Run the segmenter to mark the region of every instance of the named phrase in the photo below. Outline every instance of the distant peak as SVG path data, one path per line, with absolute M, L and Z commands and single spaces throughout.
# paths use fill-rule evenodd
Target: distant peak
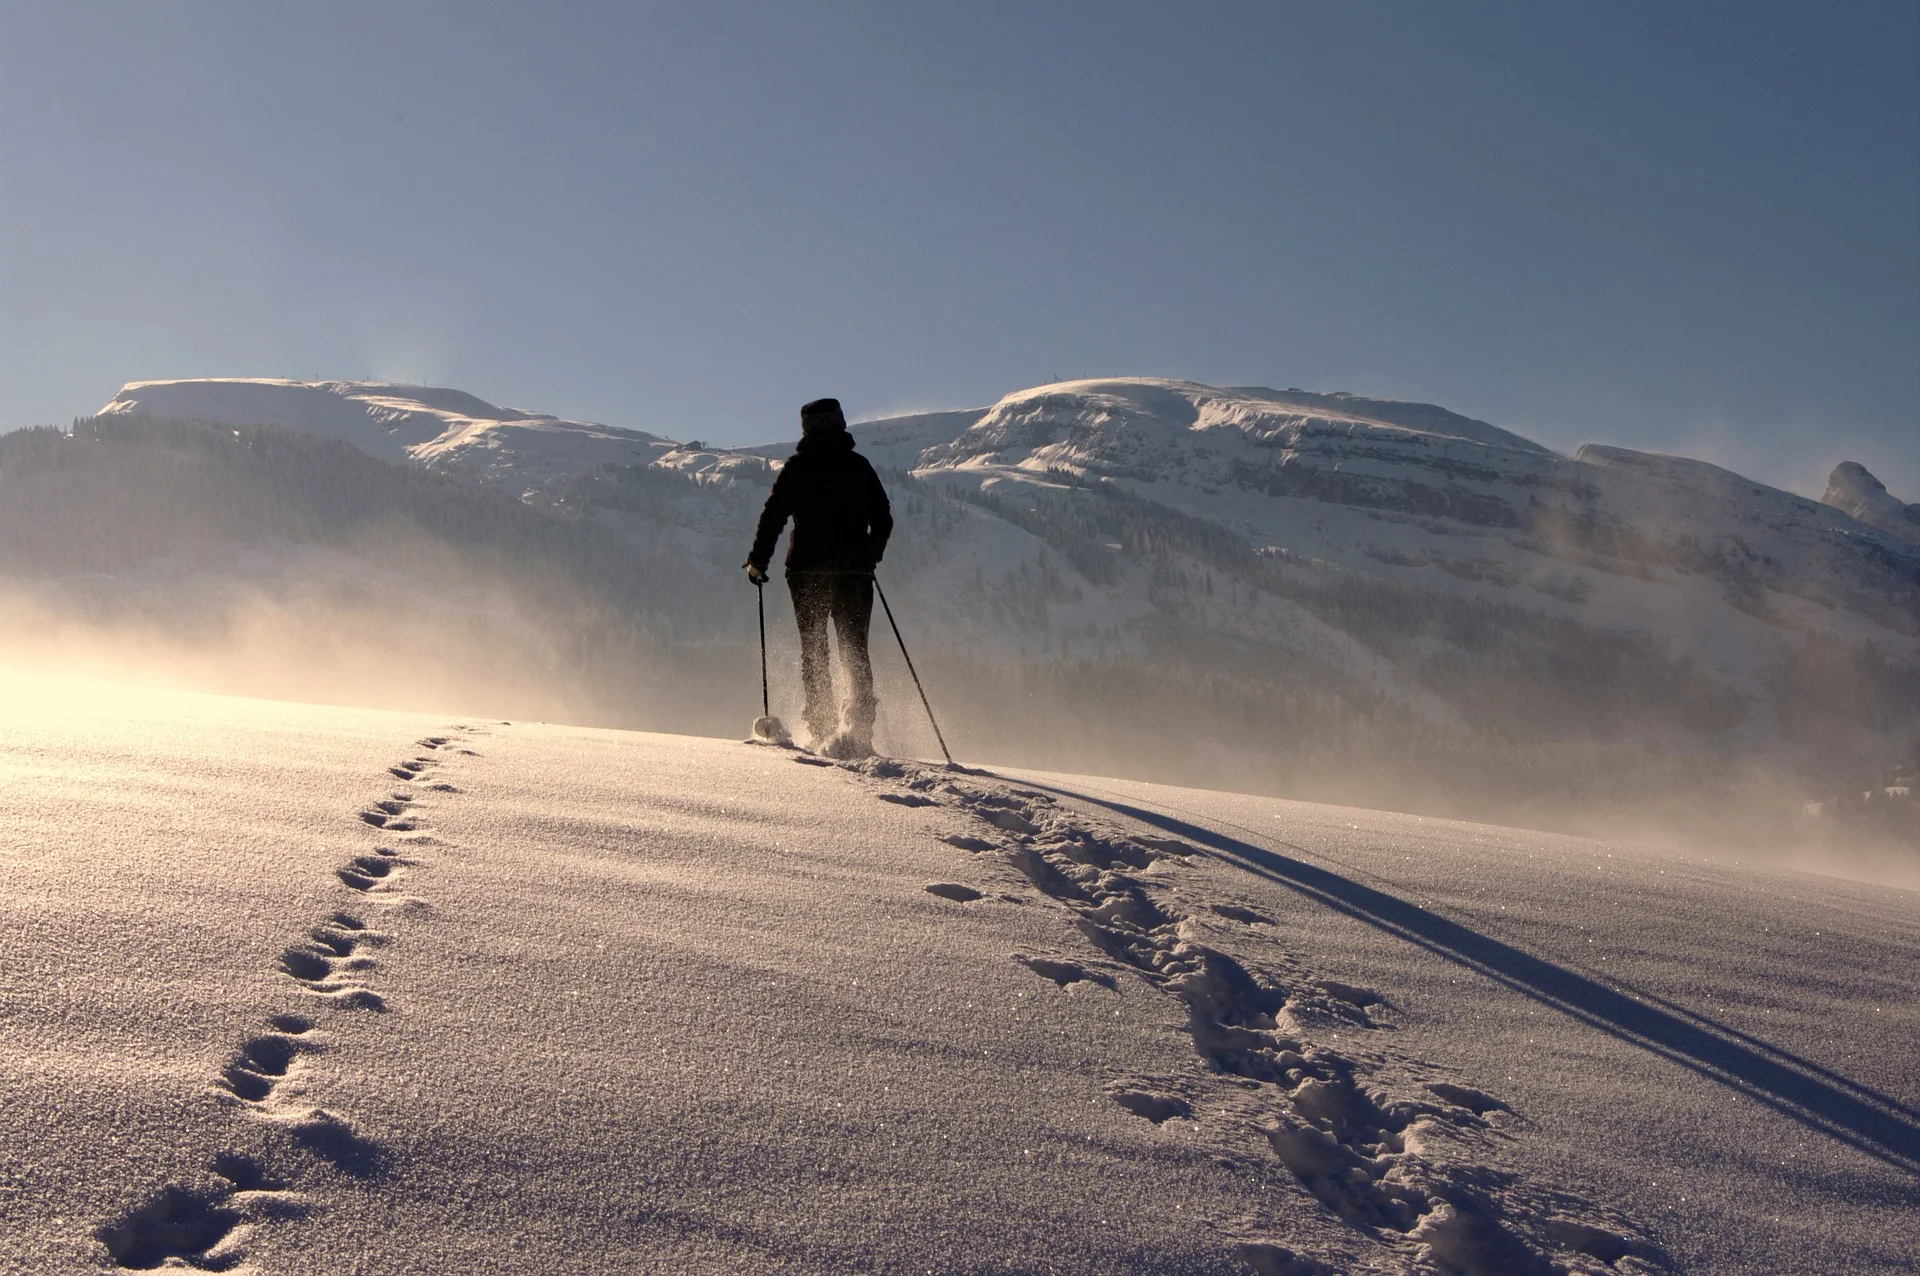
M 1217 387 L 1191 381 L 1149 377 L 1106 377 L 1051 383 L 1006 394 L 987 415 L 982 427 L 992 427 L 1009 415 L 1053 411 L 1113 412 L 1153 418 L 1175 428 L 1202 427 L 1228 419 L 1244 422 L 1259 418 L 1316 417 L 1337 422 L 1358 422 L 1548 455 L 1551 450 L 1510 431 L 1432 404 L 1373 398 L 1347 392 L 1325 393 L 1240 386 Z
M 1880 480 L 1858 462 L 1844 460 L 1832 471 L 1822 503 L 1839 510 L 1870 526 L 1905 540 L 1920 543 L 1920 504 L 1905 504 L 1891 494 Z

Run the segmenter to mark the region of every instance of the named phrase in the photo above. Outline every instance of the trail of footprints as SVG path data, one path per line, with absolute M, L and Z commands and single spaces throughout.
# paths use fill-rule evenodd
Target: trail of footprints
M 304 1058 L 329 1049 L 320 1016 L 330 1011 L 386 1012 L 386 997 L 362 982 L 374 965 L 370 952 L 391 942 L 392 935 L 369 924 L 375 909 L 400 913 L 423 906 L 421 900 L 394 889 L 419 862 L 409 852 L 436 844 L 410 790 L 397 790 L 359 813 L 359 819 L 388 835 L 394 843 L 354 857 L 334 872 L 354 901 L 321 922 L 277 958 L 277 968 L 299 989 L 298 1001 L 241 1044 L 213 1082 L 215 1093 L 253 1118 L 280 1128 L 296 1148 L 350 1177 L 377 1177 L 385 1162 L 384 1148 L 359 1134 L 344 1115 L 308 1103 L 301 1077 Z M 312 1212 L 312 1202 L 255 1158 L 229 1150 L 214 1157 L 206 1183 L 168 1185 L 146 1203 L 95 1230 L 113 1268 L 232 1271 L 245 1263 L 247 1238 L 255 1226 Z M 455 794 L 458 787 L 432 778 L 447 753 L 478 756 L 460 743 L 477 728 L 453 727 L 461 736 L 432 736 L 417 742 L 424 751 L 387 769 L 410 787 Z
M 1669 1269 L 1666 1255 L 1631 1222 L 1593 1202 L 1535 1185 L 1501 1166 L 1501 1148 L 1525 1122 L 1497 1100 L 1384 1043 L 1391 1008 L 1377 992 L 1316 974 L 1288 958 L 1278 972 L 1254 968 L 1223 951 L 1220 938 L 1273 923 L 1256 909 L 1225 901 L 1187 907 L 1162 873 L 1203 853 L 1182 841 L 1123 834 L 1058 804 L 1050 794 L 957 777 L 949 771 L 884 758 L 841 766 L 899 786 L 878 796 L 899 806 L 944 805 L 967 812 L 987 826 L 987 836 L 956 835 L 941 840 L 971 854 L 995 854 L 1066 912 L 1088 955 L 1018 954 L 1013 959 L 1062 989 L 1083 983 L 1112 990 L 1131 978 L 1177 1001 L 1202 1069 L 1182 1078 L 1116 1078 L 1105 1089 L 1116 1104 L 1156 1124 L 1206 1111 L 1227 1165 L 1248 1154 L 1270 1155 L 1334 1215 L 1380 1247 L 1364 1259 L 1370 1270 L 1512 1276 L 1566 1272 L 1650 1273 Z M 1235 1253 L 1256 1276 L 1314 1276 L 1334 1269 L 1276 1242 L 1246 1235 Z M 973 886 L 941 881 L 926 890 L 962 904 L 984 898 Z

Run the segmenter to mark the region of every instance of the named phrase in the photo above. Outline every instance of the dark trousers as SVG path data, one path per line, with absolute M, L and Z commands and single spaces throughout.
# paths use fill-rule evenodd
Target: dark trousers
M 864 572 L 790 572 L 787 578 L 800 634 L 802 679 L 805 692 L 804 717 L 815 740 L 823 740 L 833 734 L 841 716 L 834 700 L 827 628 L 831 622 L 850 684 L 847 708 L 847 730 L 862 740 L 870 742 L 877 710 L 868 644 L 873 598 L 873 579 Z

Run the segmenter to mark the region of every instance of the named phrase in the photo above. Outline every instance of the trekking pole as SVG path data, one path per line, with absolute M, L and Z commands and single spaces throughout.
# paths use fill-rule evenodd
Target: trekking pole
M 951 756 L 906 647 L 899 628 L 875 574 L 872 579 L 876 593 L 880 600 L 890 625 L 895 635 L 903 656 L 949 768 L 957 769 L 957 765 Z
M 763 690 L 763 717 L 771 717 L 770 706 L 766 644 L 766 634 L 764 610 L 764 584 L 756 584 L 756 589 L 758 604 L 761 665 Z
M 768 743 L 785 744 L 789 738 L 784 724 L 770 714 L 763 583 L 756 583 L 759 612 L 763 706 L 763 715 L 754 722 L 752 730 L 755 738 Z

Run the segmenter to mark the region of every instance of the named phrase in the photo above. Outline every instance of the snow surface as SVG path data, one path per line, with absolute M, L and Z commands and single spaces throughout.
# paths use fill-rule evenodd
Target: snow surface
M 1920 902 L 1913 893 L 1476 825 L 1081 777 L 956 774 L 908 762 L 841 766 L 734 742 L 8 680 L 0 697 L 0 863 L 6 872 L 0 1095 L 0 1269 L 42 1274 L 170 1264 L 253 1272 L 1519 1272 L 1532 1271 L 1895 1272 L 1920 1251 Z

